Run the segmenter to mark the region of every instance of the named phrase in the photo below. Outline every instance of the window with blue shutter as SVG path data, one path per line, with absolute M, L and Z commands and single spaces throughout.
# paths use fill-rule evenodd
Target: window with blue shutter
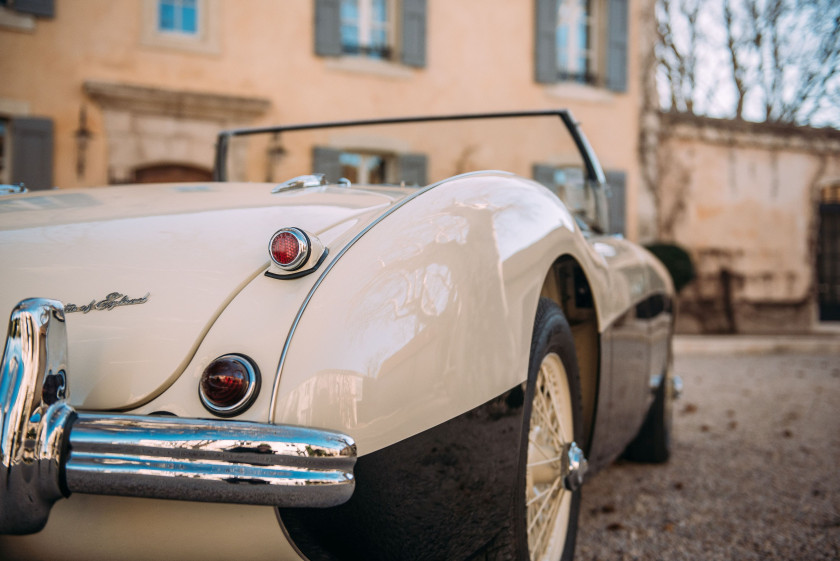
M 388 182 L 386 178 L 390 167 L 390 156 L 383 154 L 365 152 L 352 152 L 342 151 L 339 157 L 341 178 L 347 178 L 351 183 L 368 184 L 383 184 Z
M 426 49 L 426 0 L 315 0 L 315 51 L 318 56 L 355 56 L 384 60 L 397 60 L 409 66 L 425 67 Z
M 535 42 L 534 46 L 535 80 L 539 83 L 577 82 L 611 89 L 620 92 L 626 90 L 627 42 L 627 0 L 535 0 Z M 607 35 L 598 32 L 606 27 Z M 605 52 L 607 56 L 596 56 L 600 52 Z
M 424 154 L 409 153 L 395 154 L 388 152 L 342 150 L 324 147 L 315 147 L 313 153 L 313 173 L 324 173 L 330 182 L 336 182 L 342 177 L 354 184 L 398 184 L 403 183 L 407 186 L 424 186 L 428 183 L 427 176 L 427 158 Z
M 578 222 L 586 227 L 599 227 L 602 221 L 599 209 L 598 194 L 594 183 L 586 179 L 587 174 L 583 161 L 579 163 L 571 162 L 562 166 L 540 163 L 532 165 L 532 174 L 534 179 L 549 189 L 562 201 Z

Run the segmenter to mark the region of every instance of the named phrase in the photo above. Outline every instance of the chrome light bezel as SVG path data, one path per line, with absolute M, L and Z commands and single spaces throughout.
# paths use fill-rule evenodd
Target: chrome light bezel
M 300 229 L 293 227 L 283 228 L 274 233 L 270 239 L 268 245 L 269 256 L 274 264 L 284 271 L 294 271 L 302 267 L 309 259 L 312 245 L 307 234 Z M 298 254 L 294 260 L 287 264 L 283 264 L 275 259 L 272 249 L 273 243 L 278 236 L 285 233 L 289 233 L 298 241 Z
M 199 397 L 203 406 L 209 411 L 215 415 L 221 417 L 230 417 L 238 415 L 248 409 L 256 399 L 259 392 L 261 379 L 259 370 L 255 363 L 249 358 L 240 354 L 233 353 L 219 356 L 208 364 L 203 371 L 199 379 L 198 389 Z M 248 379 L 248 387 L 244 396 L 237 402 L 229 406 L 221 407 L 213 403 L 205 394 L 202 385 L 204 374 L 211 365 L 216 362 L 223 359 L 228 360 L 232 360 L 243 366 L 246 372 Z

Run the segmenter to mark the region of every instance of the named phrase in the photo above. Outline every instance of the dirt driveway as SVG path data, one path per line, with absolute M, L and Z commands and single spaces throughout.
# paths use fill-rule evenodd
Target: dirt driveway
M 685 392 L 676 407 L 674 454 L 670 463 L 661 466 L 617 463 L 588 481 L 584 489 L 576 560 L 840 560 L 840 355 L 812 355 L 778 354 L 762 356 L 744 355 L 721 356 L 703 355 L 678 357 L 674 366 L 685 382 Z

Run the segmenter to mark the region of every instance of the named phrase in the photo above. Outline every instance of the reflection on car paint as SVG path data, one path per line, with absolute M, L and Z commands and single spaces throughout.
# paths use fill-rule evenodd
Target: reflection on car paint
M 310 560 L 347 559 L 383 560 L 440 559 L 465 559 L 495 539 L 504 527 L 503 521 L 513 518 L 513 495 L 517 474 L 520 442 L 522 438 L 523 390 L 517 387 L 455 418 L 405 440 L 358 459 L 355 470 L 356 488 L 350 501 L 340 506 L 326 509 L 279 509 L 279 516 L 293 542 Z M 500 559 L 514 558 L 515 551 L 497 550 Z

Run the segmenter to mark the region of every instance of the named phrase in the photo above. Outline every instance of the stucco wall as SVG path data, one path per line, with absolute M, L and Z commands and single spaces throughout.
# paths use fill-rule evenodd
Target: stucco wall
M 698 278 L 682 293 L 680 328 L 684 331 L 784 332 L 812 330 L 816 322 L 815 263 L 817 215 L 820 190 L 833 178 L 840 178 L 840 135 L 835 131 L 773 127 L 708 120 L 666 119 L 663 124 L 663 140 L 659 154 L 660 166 L 659 189 L 662 196 L 662 210 L 670 216 L 660 217 L 659 224 L 670 224 L 663 236 L 688 248 L 694 259 Z
M 534 2 L 502 0 L 428 0 L 427 65 L 421 69 L 358 60 L 321 58 L 314 54 L 314 1 L 207 0 L 215 19 L 210 27 L 214 35 L 205 50 L 192 50 L 150 43 L 147 39 L 148 0 L 57 0 L 55 19 L 37 19 L 32 30 L 16 30 L 0 26 L 0 102 L 22 102 L 30 114 L 52 117 L 55 127 L 55 183 L 62 187 L 105 184 L 118 170 L 108 170 L 112 164 L 103 109 L 85 91 L 85 82 L 122 84 L 269 100 L 269 107 L 262 115 L 243 122 L 222 124 L 252 125 L 405 115 L 569 107 L 581 122 L 605 168 L 627 172 L 627 229 L 629 237 L 636 237 L 636 194 L 640 180 L 637 159 L 638 111 L 640 104 L 639 55 L 642 2 L 630 2 L 627 93 L 574 84 L 542 85 L 534 81 Z M 86 175 L 76 177 L 76 131 L 80 106 L 86 106 L 92 138 L 86 154 Z

